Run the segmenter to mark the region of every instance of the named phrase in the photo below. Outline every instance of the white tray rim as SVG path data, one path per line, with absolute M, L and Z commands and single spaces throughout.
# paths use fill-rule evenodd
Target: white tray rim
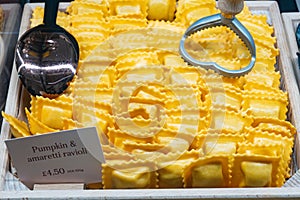
M 76 198 L 81 199 L 225 199 L 238 198 L 253 199 L 261 198 L 264 199 L 284 199 L 288 198 L 295 199 L 300 199 L 300 187 L 292 188 L 226 188 L 206 189 L 202 188 L 186 189 L 145 189 L 141 190 L 137 189 L 123 190 L 82 190 L 78 191 L 64 190 L 45 191 L 4 191 L 5 178 L 5 174 L 8 173 L 8 154 L 6 148 L 2 146 L 4 139 L 9 138 L 9 126 L 7 122 L 4 122 L 1 132 L 6 134 L 0 135 L 0 198 L 45 198 L 50 197 L 54 199 Z M 245 3 L 252 9 L 270 10 L 280 13 L 277 2 L 273 1 L 250 1 Z M 290 56 L 286 50 L 288 48 L 283 45 L 285 41 L 285 32 L 276 33 L 275 29 L 275 35 L 281 35 L 282 38 L 278 38 L 278 44 L 281 48 L 280 50 L 281 54 L 280 56 L 283 63 L 291 66 Z M 10 100 L 14 101 L 9 103 L 17 104 L 20 99 L 16 99 L 16 91 L 21 98 L 21 86 L 19 82 L 18 84 L 10 85 Z M 285 85 L 289 91 L 295 91 L 296 96 L 299 96 L 299 92 L 295 77 L 290 77 L 291 84 Z M 300 108 L 296 107 L 296 103 L 300 102 L 299 97 L 295 99 L 291 98 L 294 108 L 293 112 L 300 113 Z M 292 120 L 297 129 L 300 130 L 300 116 L 296 115 Z M 18 108 L 7 108 L 5 112 L 18 116 Z M 31 9 L 42 4 L 26 4 L 23 15 L 26 14 L 26 7 Z M 12 76 L 13 81 L 17 79 L 16 71 Z M 274 22 L 282 25 L 281 19 L 277 19 L 278 21 Z M 298 134 L 295 142 L 298 142 Z M 275 15 L 272 11 L 270 15 Z M 20 33 L 21 33 L 22 28 L 21 26 Z

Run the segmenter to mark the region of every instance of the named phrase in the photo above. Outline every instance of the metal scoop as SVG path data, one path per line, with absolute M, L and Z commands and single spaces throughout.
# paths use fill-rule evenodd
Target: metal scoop
M 19 77 L 23 84 L 30 94 L 34 95 L 48 95 L 46 94 L 56 95 L 60 94 L 68 87 L 68 83 L 72 80 L 76 72 L 79 58 L 79 48 L 76 39 L 64 29 L 56 24 L 56 20 L 59 2 L 59 0 L 46 0 L 45 2 L 44 23 L 26 31 L 20 38 L 16 46 L 16 66 Z
M 200 19 L 194 23 L 187 29 L 180 42 L 180 46 L 179 51 L 183 59 L 190 64 L 195 66 L 199 66 L 203 67 L 207 69 L 211 69 L 225 76 L 234 77 L 241 76 L 249 72 L 253 67 L 255 63 L 256 59 L 256 49 L 254 41 L 251 35 L 247 29 L 235 18 L 235 15 L 239 13 L 243 10 L 244 4 L 244 0 L 218 0 L 218 7 L 221 11 L 221 13 L 206 17 Z M 212 27 L 221 26 L 223 25 L 228 27 L 236 33 L 241 39 L 245 44 L 249 50 L 251 54 L 251 59 L 249 64 L 245 67 L 239 70 L 230 70 L 223 67 L 214 62 L 203 62 L 196 59 L 191 56 L 186 50 L 184 45 L 187 38 L 192 34 L 198 31 Z

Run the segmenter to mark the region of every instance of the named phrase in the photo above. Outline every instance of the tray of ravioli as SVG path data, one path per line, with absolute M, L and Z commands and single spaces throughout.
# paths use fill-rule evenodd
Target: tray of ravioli
M 199 18 L 219 12 L 215 1 L 173 0 L 158 1 L 110 0 L 100 2 L 76 0 L 60 9 L 57 22 L 76 37 L 80 47 L 80 62 L 76 76 L 65 93 L 57 97 L 29 96 L 23 87 L 17 114 L 13 115 L 11 110 L 2 113 L 14 137 L 25 137 L 33 135 L 84 127 L 96 126 L 107 163 L 102 163 L 102 183 L 87 185 L 87 188 L 107 189 L 174 188 L 245 187 L 281 187 L 294 171 L 290 169 L 294 162 L 291 158 L 293 151 L 296 128 L 290 121 L 295 121 L 295 115 L 292 110 L 294 101 L 289 93 L 289 89 L 294 85 L 294 79 L 287 83 L 280 66 L 278 42 L 270 18 L 264 14 L 252 14 L 251 3 L 237 17 L 250 31 L 255 41 L 257 52 L 257 60 L 253 70 L 247 75 L 237 78 L 229 78 L 221 76 L 214 72 L 189 65 L 183 61 L 178 52 L 179 40 L 188 26 Z M 213 60 L 227 68 L 238 69 L 246 65 L 251 57 L 243 42 L 227 27 L 216 27 L 197 32 L 191 36 L 192 43 L 190 53 L 200 59 L 208 61 Z M 34 3 L 31 8 L 30 21 L 22 22 L 25 30 L 42 22 L 43 8 Z M 204 48 L 198 49 L 193 48 L 193 44 L 199 44 Z

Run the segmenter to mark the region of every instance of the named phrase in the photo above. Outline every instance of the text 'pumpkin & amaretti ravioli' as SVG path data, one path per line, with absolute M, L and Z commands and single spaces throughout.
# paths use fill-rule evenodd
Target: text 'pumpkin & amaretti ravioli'
M 3 117 L 10 123 L 13 137 L 22 137 L 56 131 L 92 126 L 96 127 L 101 141 L 106 161 L 103 165 L 103 183 L 87 186 L 93 188 L 171 188 L 194 187 L 258 187 L 281 186 L 289 176 L 293 139 L 297 129 L 286 119 L 288 100 L 287 93 L 279 89 L 280 75 L 275 69 L 276 58 L 280 51 L 275 47 L 276 39 L 273 35 L 273 27 L 269 26 L 265 15 L 253 15 L 246 6 L 237 17 L 248 29 L 254 38 L 256 46 L 257 61 L 252 71 L 243 77 L 235 78 L 223 77 L 213 72 L 191 66 L 183 61 L 178 52 L 179 41 L 186 28 L 197 19 L 219 12 L 214 0 L 197 1 L 193 0 L 96 0 L 74 0 L 66 10 L 58 13 L 58 23 L 75 36 L 80 45 L 80 62 L 76 76 L 64 94 L 54 99 L 43 97 L 31 97 L 31 104 L 26 110 L 28 124 L 2 112 Z M 251 56 L 243 43 L 230 29 L 221 26 L 194 33 L 189 53 L 205 61 L 214 61 L 229 69 L 239 69 L 248 64 Z M 31 27 L 42 22 L 43 8 L 36 7 L 32 15 Z M 194 49 L 194 44 L 201 45 L 201 49 Z

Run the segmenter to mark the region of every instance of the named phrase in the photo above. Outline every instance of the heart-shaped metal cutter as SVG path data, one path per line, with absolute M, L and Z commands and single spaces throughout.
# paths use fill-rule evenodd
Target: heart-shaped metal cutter
M 202 18 L 193 23 L 186 31 L 181 40 L 180 43 L 179 51 L 183 59 L 190 64 L 196 66 L 200 66 L 206 69 L 211 69 L 225 76 L 232 77 L 236 77 L 244 75 L 250 71 L 253 67 L 255 63 L 256 59 L 256 49 L 255 45 L 254 40 L 249 31 L 243 26 L 239 20 L 235 18 L 235 15 L 239 13 L 243 10 L 244 4 L 244 0 L 218 0 L 218 7 L 221 11 L 221 13 Z M 205 62 L 198 60 L 194 58 L 189 54 L 185 48 L 185 42 L 188 37 L 194 33 L 202 30 L 217 26 L 227 26 L 237 34 L 245 44 L 249 50 L 251 55 L 251 59 L 248 65 L 244 67 L 239 70 L 233 70 L 227 69 L 214 62 Z

